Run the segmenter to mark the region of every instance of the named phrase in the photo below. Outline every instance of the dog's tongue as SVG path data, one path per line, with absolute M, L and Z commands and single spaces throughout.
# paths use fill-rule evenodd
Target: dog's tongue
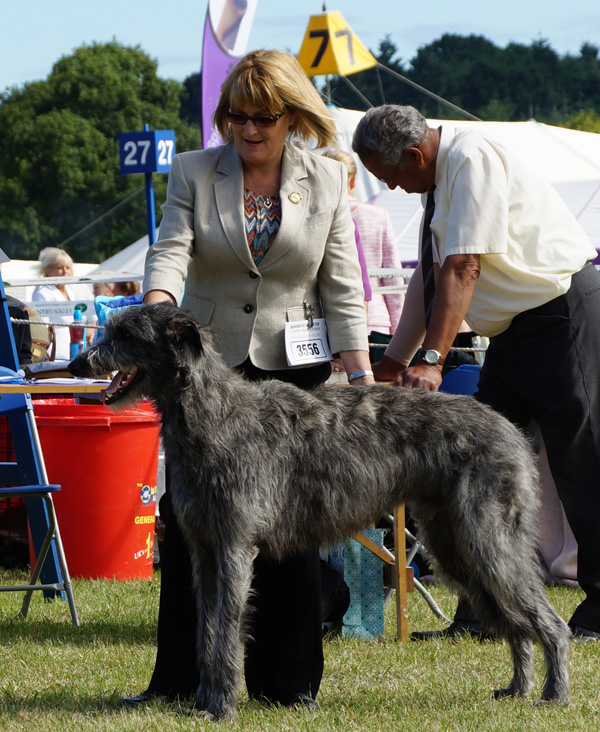
M 125 372 L 119 371 L 115 375 L 110 384 L 104 392 L 105 395 L 112 394 L 116 392 L 120 387 L 122 382 L 126 379 L 127 375 Z
M 116 393 L 120 388 L 124 386 L 133 378 L 134 374 L 128 374 L 127 372 L 119 371 L 114 377 L 108 387 L 100 393 L 102 402 L 104 402 L 107 396 Z
M 116 374 L 107 388 L 101 391 L 99 395 L 103 404 L 105 402 L 107 395 L 115 393 L 118 389 L 120 383 L 123 376 L 123 372 L 117 372 Z

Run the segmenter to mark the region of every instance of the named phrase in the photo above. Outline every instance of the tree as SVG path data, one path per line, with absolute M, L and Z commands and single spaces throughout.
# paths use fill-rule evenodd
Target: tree
M 564 126 L 571 129 L 597 133 L 600 133 L 600 115 L 597 111 L 589 109 L 584 111 L 579 112 L 571 116 L 565 121 Z
M 182 84 L 157 77 L 157 63 L 138 47 L 132 48 L 113 42 L 83 46 L 56 62 L 47 80 L 11 89 L 0 96 L 0 131 L 3 141 L 0 151 L 0 238 L 3 248 L 10 257 L 36 258 L 41 248 L 66 242 L 66 248 L 76 261 L 99 262 L 146 234 L 145 200 L 143 195 L 134 196 L 129 203 L 110 213 L 119 204 L 144 186 L 143 176 L 122 176 L 119 171 L 118 134 L 143 129 L 146 123 L 153 129 L 175 129 L 178 152 L 200 146 L 200 128 L 181 120 L 179 113 Z M 157 204 L 165 199 L 166 175 L 154 177 Z
M 331 98 L 338 105 L 358 109 L 385 102 L 414 105 L 429 118 L 455 118 L 461 113 L 410 85 L 409 81 L 484 120 L 523 120 L 533 116 L 540 121 L 561 125 L 572 113 L 600 108 L 600 47 L 590 43 L 582 44 L 579 56 L 559 56 L 544 38 L 536 40 L 529 45 L 511 43 L 502 49 L 481 35 L 460 36 L 455 34 L 443 34 L 439 39 L 420 48 L 406 66 L 397 58 L 398 48 L 387 34 L 380 43 L 378 53 L 372 53 L 383 68 L 362 72 L 345 79 L 337 77 L 330 80 Z
M 185 79 L 183 83 L 184 88 L 180 96 L 180 115 L 183 120 L 191 124 L 201 125 L 201 72 L 196 72 Z

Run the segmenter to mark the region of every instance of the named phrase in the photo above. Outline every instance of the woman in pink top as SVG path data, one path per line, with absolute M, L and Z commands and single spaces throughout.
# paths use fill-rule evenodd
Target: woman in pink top
M 402 265 L 395 242 L 390 216 L 387 209 L 358 201 L 353 195 L 356 183 L 357 166 L 352 155 L 340 150 L 331 150 L 326 155 L 345 164 L 348 170 L 348 188 L 352 217 L 358 230 L 367 268 L 372 269 L 380 268 L 401 269 Z M 368 331 L 393 335 L 401 313 L 404 301 L 404 293 L 395 293 L 386 295 L 374 291 L 368 307 Z M 377 287 L 399 285 L 403 283 L 402 278 L 382 278 L 375 281 Z

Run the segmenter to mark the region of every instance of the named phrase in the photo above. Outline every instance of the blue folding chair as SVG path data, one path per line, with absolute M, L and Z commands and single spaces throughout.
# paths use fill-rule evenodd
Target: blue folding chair
M 27 616 L 32 594 L 36 590 L 44 591 L 47 598 L 64 593 L 68 601 L 73 623 L 79 625 L 69 574 L 51 494 L 61 490 L 61 485 L 47 483 L 42 453 L 29 394 L 2 394 L 0 398 L 0 413 L 8 418 L 17 458 L 15 462 L 0 462 L 0 486 L 0 498 L 23 497 L 27 506 L 37 557 L 28 585 L 0 585 L 0 592 L 24 591 L 25 595 L 19 615 L 23 617 Z M 0 366 L 0 376 L 17 376 L 16 371 Z M 43 571 L 45 580 L 37 584 Z
M 477 389 L 481 368 L 479 365 L 463 364 L 445 374 L 442 381 L 439 391 L 455 394 L 468 395 L 473 395 Z
M 0 415 L 6 416 L 17 460 L 0 462 L 0 492 L 0 498 L 24 497 L 31 534 L 37 557 L 28 585 L 0 585 L 0 592 L 24 591 L 25 595 L 19 615 L 26 617 L 33 591 L 42 590 L 47 600 L 59 595 L 63 599 L 67 598 L 73 623 L 79 625 L 68 569 L 51 494 L 61 489 L 59 485 L 49 484 L 33 411 L 31 396 L 25 393 L 2 393 L 0 397 Z M 10 320 L 3 284 L 0 279 L 0 375 L 11 380 L 18 380 L 17 370 L 19 366 L 12 327 Z

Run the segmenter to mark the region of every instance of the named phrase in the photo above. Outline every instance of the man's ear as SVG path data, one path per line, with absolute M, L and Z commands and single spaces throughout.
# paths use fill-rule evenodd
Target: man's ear
M 407 165 L 412 165 L 419 169 L 423 168 L 425 164 L 425 159 L 423 153 L 419 147 L 407 147 L 404 152 L 404 157 Z

